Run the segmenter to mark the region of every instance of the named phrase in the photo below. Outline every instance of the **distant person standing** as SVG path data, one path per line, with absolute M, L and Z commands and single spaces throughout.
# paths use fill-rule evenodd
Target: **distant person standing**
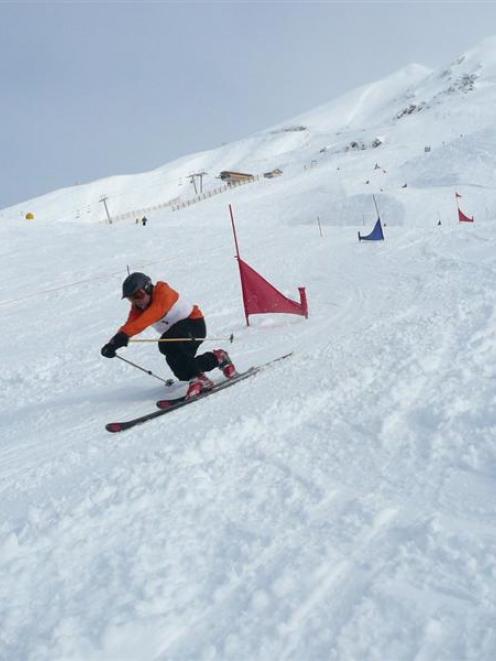
M 135 224 L 136 224 L 138 225 L 140 221 L 139 218 L 136 218 L 135 220 Z
M 143 216 L 142 220 L 141 221 L 143 226 L 147 226 L 146 225 L 148 221 L 149 220 L 145 217 L 147 216 Z

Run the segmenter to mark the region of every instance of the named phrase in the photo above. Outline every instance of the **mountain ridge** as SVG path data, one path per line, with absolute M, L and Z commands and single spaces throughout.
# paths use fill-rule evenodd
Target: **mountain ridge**
M 277 167 L 283 170 L 283 177 L 299 185 L 307 170 L 317 164 L 328 169 L 329 192 L 339 190 L 341 195 L 368 194 L 361 188 L 367 181 L 371 191 L 396 196 L 400 177 L 412 186 L 442 188 L 474 179 L 474 161 L 477 175 L 485 185 L 489 184 L 496 161 L 491 150 L 492 109 L 496 103 L 496 37 L 486 39 L 445 66 L 433 70 L 418 64 L 407 65 L 378 81 L 363 85 L 309 111 L 229 144 L 180 157 L 148 172 L 111 176 L 81 185 L 63 188 L 1 210 L 2 218 L 20 218 L 30 211 L 41 221 L 75 221 L 102 222 L 106 219 L 101 199 L 106 196 L 113 217 L 173 200 L 187 201 L 196 195 L 189 176 L 198 171 L 206 172 L 203 183 L 206 192 L 219 187 L 219 171 L 229 169 L 259 174 Z M 368 173 L 377 161 L 388 174 L 381 182 Z M 449 157 L 450 166 L 457 176 L 442 176 L 444 157 Z M 353 181 L 335 185 L 348 169 Z M 489 147 L 484 154 L 481 139 L 485 134 Z M 487 200 L 481 200 L 482 207 L 487 208 Z M 427 158 L 423 150 L 432 152 Z

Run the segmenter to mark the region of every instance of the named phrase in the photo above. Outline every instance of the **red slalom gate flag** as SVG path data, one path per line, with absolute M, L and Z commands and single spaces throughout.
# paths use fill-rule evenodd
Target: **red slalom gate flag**
M 246 319 L 248 324 L 248 316 L 253 314 L 274 313 L 284 313 L 295 314 L 308 317 L 308 309 L 305 288 L 299 287 L 300 299 L 299 303 L 286 297 L 244 261 L 238 257 L 238 261 L 240 272 L 244 307 Z
M 305 288 L 299 287 L 300 302 L 293 301 L 285 296 L 245 262 L 241 260 L 232 207 L 229 203 L 229 209 L 235 245 L 236 253 L 240 274 L 246 323 L 249 327 L 249 314 L 276 313 L 287 313 L 301 315 L 308 319 L 308 307 Z
M 458 208 L 458 214 L 459 222 L 474 222 L 474 217 L 471 218 L 467 216 Z

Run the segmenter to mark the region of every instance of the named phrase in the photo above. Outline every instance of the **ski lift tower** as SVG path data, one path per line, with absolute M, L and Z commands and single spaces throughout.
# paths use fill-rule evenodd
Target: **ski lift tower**
M 189 175 L 190 179 L 190 181 L 193 185 L 194 186 L 195 194 L 198 194 L 203 192 L 203 184 L 202 186 L 203 177 L 208 173 L 206 172 L 199 172 L 201 173 L 196 173 Z M 197 188 L 196 181 L 198 178 L 200 183 L 199 188 L 199 192 Z

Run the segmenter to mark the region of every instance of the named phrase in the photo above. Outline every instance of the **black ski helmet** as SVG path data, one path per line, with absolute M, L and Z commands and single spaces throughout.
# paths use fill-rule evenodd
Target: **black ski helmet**
M 142 289 L 149 293 L 151 293 L 153 285 L 150 277 L 143 273 L 139 272 L 134 272 L 127 276 L 122 285 L 122 298 L 128 298 L 134 295 L 138 290 Z

